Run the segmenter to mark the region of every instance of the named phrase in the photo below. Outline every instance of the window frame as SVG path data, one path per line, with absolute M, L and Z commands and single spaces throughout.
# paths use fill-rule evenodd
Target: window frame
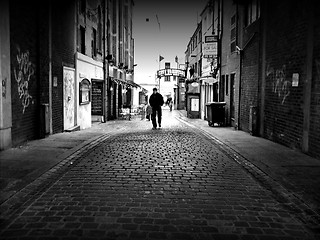
M 91 99 L 91 84 L 89 80 L 85 78 L 80 81 L 82 82 L 79 82 L 79 104 L 81 105 L 85 105 L 90 103 Z M 85 99 L 82 98 L 85 97 Z

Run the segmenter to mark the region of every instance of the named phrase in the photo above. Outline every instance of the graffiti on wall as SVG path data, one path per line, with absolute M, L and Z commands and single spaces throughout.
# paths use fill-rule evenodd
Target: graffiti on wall
M 63 74 L 64 94 L 64 129 L 68 129 L 74 126 L 74 107 L 75 101 L 74 103 L 75 95 L 75 76 L 74 69 L 63 68 Z
M 281 102 L 281 104 L 284 104 L 286 99 L 290 94 L 290 88 L 292 84 L 291 81 L 287 80 L 286 77 L 286 65 L 284 65 L 280 68 L 279 69 L 275 69 L 269 65 L 268 64 L 266 71 L 266 78 L 270 79 L 272 83 L 272 92 L 277 95 Z
M 29 51 L 22 52 L 18 46 L 17 48 L 17 57 L 16 55 L 17 64 L 14 68 L 14 76 L 17 83 L 18 92 L 21 103 L 23 107 L 23 113 L 24 115 L 26 109 L 30 104 L 32 97 L 29 92 L 30 81 L 34 75 L 35 74 L 34 65 L 30 60 L 29 57 L 30 56 Z

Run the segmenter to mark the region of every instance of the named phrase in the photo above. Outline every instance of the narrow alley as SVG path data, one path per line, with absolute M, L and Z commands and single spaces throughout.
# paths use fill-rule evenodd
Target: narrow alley
M 100 129 L 94 130 L 100 133 L 100 137 L 66 158 L 33 182 L 24 187 L 1 205 L 1 239 L 184 239 L 303 239 L 316 239 L 316 234 L 293 208 L 289 208 L 287 204 L 268 187 L 267 180 L 263 181 L 239 162 L 234 160 L 230 149 L 221 147 L 218 141 L 210 137 L 198 128 L 179 118 L 179 112 L 164 110 L 162 129 L 151 130 L 151 122 L 139 119 L 117 121 L 118 131 L 106 133 Z

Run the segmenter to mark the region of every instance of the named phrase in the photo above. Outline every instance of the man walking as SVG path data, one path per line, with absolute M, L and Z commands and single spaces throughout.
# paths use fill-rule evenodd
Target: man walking
M 161 94 L 157 92 L 157 88 L 153 88 L 153 94 L 150 96 L 149 103 L 151 105 L 152 109 L 151 120 L 152 120 L 153 128 L 152 128 L 153 130 L 157 129 L 157 125 L 156 116 L 158 117 L 158 121 L 159 127 L 161 127 L 161 123 L 162 111 L 161 106 L 165 103 Z

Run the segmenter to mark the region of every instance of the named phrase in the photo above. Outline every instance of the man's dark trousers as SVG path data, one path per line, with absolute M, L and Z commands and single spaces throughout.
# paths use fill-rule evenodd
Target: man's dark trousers
M 161 126 L 161 122 L 162 112 L 161 106 L 157 107 L 153 107 L 152 110 L 151 118 L 152 122 L 154 128 L 157 128 L 156 116 L 158 117 L 158 121 L 159 127 Z

